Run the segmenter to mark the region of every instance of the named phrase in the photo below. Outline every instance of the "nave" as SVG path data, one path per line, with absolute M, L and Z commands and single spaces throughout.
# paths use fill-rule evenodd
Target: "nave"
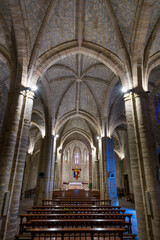
M 83 190 L 79 190 L 60 191 L 54 192 L 52 200 L 43 200 L 41 206 L 31 206 L 33 201 L 31 199 L 25 200 L 24 206 L 20 208 L 23 211 L 28 202 L 28 208 L 25 213 L 21 213 L 17 231 L 20 232 L 15 237 L 15 239 L 30 239 L 41 240 L 45 239 L 49 240 L 56 239 L 89 239 L 87 240 L 94 239 L 118 240 L 125 239 L 138 239 L 138 236 L 133 232 L 137 230 L 137 226 L 133 225 L 132 219 L 133 217 L 125 208 L 121 208 L 119 205 L 113 206 L 110 200 L 100 200 L 97 192 L 92 191 L 88 192 Z M 127 203 L 123 200 L 121 200 L 122 205 Z M 129 202 L 128 207 L 134 207 Z M 135 219 L 133 224 L 136 224 Z
M 123 198 L 130 204 L 135 204 L 139 240 L 160 240 L 160 234 L 160 70 L 160 0 L 0 0 L 0 240 L 14 240 L 20 203 L 30 197 L 35 196 L 31 207 L 42 205 L 42 200 L 55 198 L 53 192 L 63 191 L 64 195 L 71 190 L 83 190 L 89 193 L 93 191 L 99 194 L 99 200 L 110 199 L 113 207 L 119 199 L 119 206 L 126 207 L 120 203 Z

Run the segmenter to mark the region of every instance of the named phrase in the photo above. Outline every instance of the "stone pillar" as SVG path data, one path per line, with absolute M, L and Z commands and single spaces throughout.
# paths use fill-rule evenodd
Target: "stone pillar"
M 133 187 L 132 180 L 131 169 L 130 158 L 129 153 L 128 140 L 128 136 L 127 139 L 125 143 L 124 148 L 125 155 L 123 159 L 123 174 L 128 174 L 129 185 L 129 189 L 130 193 L 133 193 Z M 122 180 L 124 181 L 124 179 Z M 124 182 L 122 183 L 124 184 Z
M 92 176 L 93 178 L 92 171 L 93 165 L 91 164 L 93 164 L 91 151 L 89 151 L 89 167 L 88 165 L 89 169 L 89 184 L 92 183 Z M 92 187 L 93 189 L 93 186 Z
M 98 179 L 99 183 L 100 195 L 100 199 L 104 199 L 105 197 L 105 187 L 104 172 L 104 168 L 102 156 L 102 139 L 100 139 L 102 138 L 98 139 L 98 160 L 99 164 Z
M 0 141 L 1 146 L 0 159 L 0 170 L 1 168 L 0 175 L 0 212 L 1 214 L 4 202 L 4 200 L 5 194 L 8 189 L 9 180 L 12 166 L 16 143 L 21 118 L 21 114 L 24 102 L 25 92 L 21 91 L 20 93 L 18 89 L 13 89 L 9 94 L 9 98 L 6 115 L 5 116 L 5 120 L 3 126 L 1 137 L 1 143 Z
M 54 171 L 52 174 L 53 164 L 53 152 L 54 136 L 52 135 L 48 135 L 50 136 L 45 136 L 42 140 L 41 146 L 41 150 L 39 163 L 39 167 L 37 181 L 36 192 L 34 202 L 35 205 L 39 205 L 42 204 L 42 199 L 48 199 L 52 194 L 52 190 L 50 188 L 50 182 L 52 178 L 53 180 Z
M 0 202 L 7 204 L 6 212 L 3 212 L 1 226 L 1 239 L 10 240 L 14 238 L 16 228 L 17 218 L 19 206 L 21 191 L 24 169 L 26 155 L 27 149 L 28 139 L 31 117 L 33 104 L 33 100 L 34 94 L 30 91 L 23 91 L 19 93 L 16 90 L 14 95 L 10 101 L 10 111 L 7 112 L 9 120 L 7 123 L 8 130 L 1 154 L 0 165 L 1 172 L 0 179 L 1 184 L 0 187 Z M 8 190 L 8 202 L 4 201 L 4 195 Z
M 56 150 L 57 154 L 56 155 L 55 167 L 55 171 L 54 186 L 54 190 L 60 190 L 61 188 L 61 178 L 62 180 L 61 171 L 61 165 L 62 153 L 62 149 L 61 151 L 58 147 Z
M 116 203 L 116 205 L 118 200 L 117 195 L 116 178 L 115 164 L 114 153 L 114 143 L 112 138 L 107 137 L 103 137 L 102 140 L 102 155 L 104 167 L 105 185 L 105 197 L 112 200 L 112 204 Z
M 143 240 L 150 239 L 158 240 L 160 235 L 160 183 L 158 182 L 156 168 L 156 155 L 154 151 L 154 139 L 152 135 L 152 128 L 150 119 L 148 99 L 147 93 L 142 92 L 140 93 L 127 93 L 124 98 L 125 102 L 126 117 L 127 121 L 128 137 L 131 166 L 133 185 L 138 226 L 139 234 L 139 239 Z
M 24 172 L 23 182 L 22 189 L 22 194 L 21 198 L 24 199 L 25 199 L 25 192 L 27 189 L 27 184 L 28 180 L 27 182 L 28 178 L 29 172 L 31 172 L 31 168 L 30 168 L 31 166 L 30 161 L 31 163 L 32 154 L 27 153 L 26 158 L 26 160 Z
M 55 165 L 56 149 L 56 136 L 55 139 L 53 135 L 52 137 L 53 148 L 53 152 L 51 162 L 50 174 L 49 189 L 49 199 L 52 199 L 53 193 L 54 175 L 55 177 Z
M 96 158 L 96 149 L 94 148 L 92 148 L 92 190 L 98 191 L 99 190 L 98 187 L 98 174 L 97 170 L 98 172 L 97 166 L 97 162 L 98 162 Z

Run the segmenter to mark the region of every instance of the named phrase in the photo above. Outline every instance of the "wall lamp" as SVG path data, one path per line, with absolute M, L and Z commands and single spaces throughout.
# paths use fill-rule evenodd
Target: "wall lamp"
M 128 93 L 133 92 L 131 93 L 135 92 L 134 89 L 128 89 L 124 87 L 122 87 L 121 91 L 124 93 Z
M 24 90 L 27 91 L 33 91 L 34 92 L 39 88 L 35 85 L 31 87 L 24 87 Z

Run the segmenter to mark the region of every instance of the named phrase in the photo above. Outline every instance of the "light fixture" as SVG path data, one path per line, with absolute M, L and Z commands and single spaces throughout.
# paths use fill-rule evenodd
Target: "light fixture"
M 31 87 L 31 89 L 33 92 L 37 90 L 39 88 L 35 85 Z
M 121 91 L 124 93 L 132 93 L 130 92 L 134 93 L 136 91 L 133 89 L 127 89 L 126 87 L 122 87 Z
M 97 136 L 97 140 L 101 139 L 99 138 L 101 137 Z
M 121 91 L 124 93 L 125 93 L 129 90 L 125 87 L 122 87 Z
M 60 137 L 58 136 L 60 135 L 56 134 L 56 138 Z

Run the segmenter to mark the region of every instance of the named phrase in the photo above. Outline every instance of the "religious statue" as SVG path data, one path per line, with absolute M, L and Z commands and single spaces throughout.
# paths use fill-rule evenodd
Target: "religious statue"
M 81 169 L 80 168 L 79 170 L 77 165 L 75 169 L 72 169 L 73 173 L 73 176 L 77 181 L 79 177 L 80 179 L 80 173 Z

